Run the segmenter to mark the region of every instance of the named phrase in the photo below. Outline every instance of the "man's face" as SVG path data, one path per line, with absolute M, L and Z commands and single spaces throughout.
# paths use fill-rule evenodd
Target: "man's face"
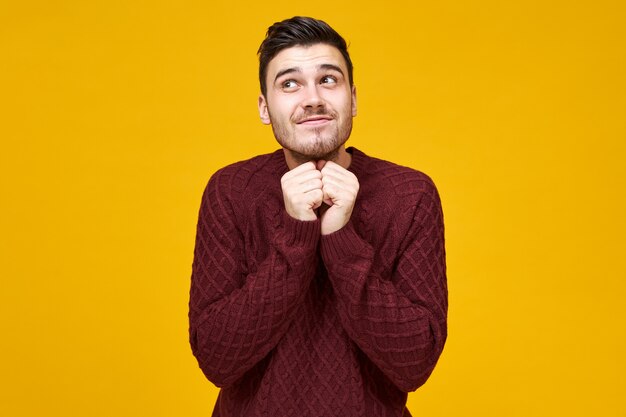
M 306 47 L 298 46 L 285 49 L 278 53 L 269 63 L 267 69 L 267 93 L 259 97 L 259 110 L 262 123 L 271 124 L 275 136 L 280 145 L 289 152 L 293 158 L 300 161 L 326 159 L 332 159 L 342 149 L 351 132 L 352 126 L 352 117 L 356 116 L 356 89 L 350 86 L 346 63 L 339 50 L 332 46 L 322 43 Z

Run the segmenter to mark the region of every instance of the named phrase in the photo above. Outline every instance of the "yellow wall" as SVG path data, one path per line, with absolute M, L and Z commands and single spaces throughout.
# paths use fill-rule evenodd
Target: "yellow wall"
M 187 344 L 187 300 L 197 211 L 202 190 L 211 173 L 226 164 L 277 148 L 270 131 L 257 120 L 256 49 L 270 23 L 299 13 L 325 19 L 350 41 L 359 96 L 359 114 L 350 143 L 368 153 L 423 170 L 434 178 L 442 195 L 446 222 L 450 296 L 449 341 L 430 382 L 409 397 L 409 410 L 420 416 L 626 416 L 625 390 L 626 168 L 626 13 L 622 1 L 386 1 L 382 3 L 314 2 L 295 7 L 292 1 L 240 4 L 229 1 L 97 1 L 3 1 L 0 5 L 0 243 L 1 271 L 0 416 L 209 416 L 217 391 L 201 374 Z

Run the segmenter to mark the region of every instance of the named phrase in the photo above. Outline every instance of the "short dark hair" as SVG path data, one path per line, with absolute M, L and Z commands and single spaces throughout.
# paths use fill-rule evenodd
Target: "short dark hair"
M 353 66 L 347 48 L 346 41 L 331 27 L 323 21 L 309 17 L 297 16 L 275 23 L 268 28 L 265 38 L 258 49 L 259 63 L 259 77 L 262 94 L 265 96 L 267 91 L 266 79 L 267 73 L 267 67 L 269 63 L 278 53 L 284 49 L 296 46 L 309 46 L 320 43 L 327 44 L 336 47 L 340 52 L 344 58 L 347 66 L 349 83 L 353 86 Z

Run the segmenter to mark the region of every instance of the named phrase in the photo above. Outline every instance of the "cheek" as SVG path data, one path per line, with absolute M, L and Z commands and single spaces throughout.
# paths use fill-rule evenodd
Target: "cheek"
M 273 103 L 271 107 L 272 112 L 274 115 L 283 119 L 289 119 L 297 110 L 298 106 L 296 100 L 283 98 Z
M 349 91 L 347 92 L 342 90 L 340 91 L 334 91 L 329 95 L 328 100 L 333 106 L 337 110 L 343 109 L 351 107 L 351 95 Z

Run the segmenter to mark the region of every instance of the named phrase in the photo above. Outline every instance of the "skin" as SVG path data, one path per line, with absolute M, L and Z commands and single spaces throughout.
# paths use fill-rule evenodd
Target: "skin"
M 352 119 L 356 114 L 356 88 L 349 85 L 347 67 L 342 55 L 335 47 L 324 44 L 316 44 L 306 47 L 298 46 L 284 49 L 269 62 L 267 70 L 267 94 L 259 96 L 258 105 L 261 122 L 271 125 L 276 139 L 283 148 L 289 171 L 280 179 L 287 213 L 296 220 L 311 221 L 320 218 L 322 235 L 327 235 L 344 227 L 350 219 L 359 187 L 357 177 L 347 169 L 351 161 L 351 156 L 345 149 L 345 143 L 350 135 L 352 127 Z

